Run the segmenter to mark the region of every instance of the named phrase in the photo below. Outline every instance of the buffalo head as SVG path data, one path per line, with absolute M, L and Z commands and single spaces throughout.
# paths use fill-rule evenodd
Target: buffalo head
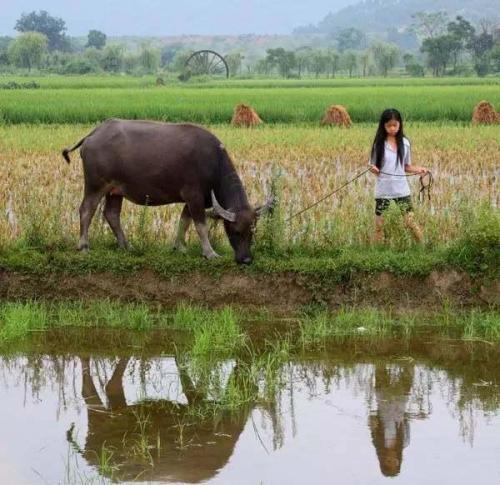
M 213 211 L 213 217 L 223 219 L 225 231 L 232 247 L 235 253 L 235 259 L 238 264 L 250 264 L 252 261 L 251 247 L 254 228 L 258 218 L 271 211 L 275 202 L 274 197 L 269 198 L 264 205 L 255 207 L 249 207 L 233 211 L 223 208 L 217 200 L 213 191 L 211 192 Z

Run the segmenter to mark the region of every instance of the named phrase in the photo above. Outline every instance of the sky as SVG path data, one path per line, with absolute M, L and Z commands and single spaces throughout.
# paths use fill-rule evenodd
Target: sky
M 235 35 L 252 33 L 257 34 L 290 34 L 295 27 L 311 23 L 315 24 L 328 14 L 360 0 L 83 0 L 0 0 L 0 35 L 15 35 L 14 25 L 23 12 L 46 10 L 53 16 L 62 18 L 66 23 L 68 36 L 85 36 L 90 29 L 101 30 L 109 36 L 129 35 L 148 36 L 162 36 L 188 34 L 212 35 L 217 34 Z

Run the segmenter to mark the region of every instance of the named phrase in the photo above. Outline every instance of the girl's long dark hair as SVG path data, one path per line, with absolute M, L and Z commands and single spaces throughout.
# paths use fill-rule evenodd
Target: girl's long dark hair
M 400 126 L 398 133 L 396 134 L 397 148 L 397 162 L 403 164 L 404 152 L 404 134 L 402 117 L 399 111 L 393 108 L 384 110 L 380 118 L 379 123 L 372 147 L 371 154 L 371 159 L 375 160 L 375 164 L 378 169 L 381 169 L 384 157 L 385 143 L 387 135 L 384 125 L 391 120 L 395 120 L 399 122 Z

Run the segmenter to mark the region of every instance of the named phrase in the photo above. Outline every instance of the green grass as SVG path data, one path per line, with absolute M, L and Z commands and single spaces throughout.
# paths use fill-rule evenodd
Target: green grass
M 257 83 L 254 87 L 191 87 L 175 86 L 163 89 L 119 88 L 18 90 L 14 91 L 0 90 L 0 119 L 9 124 L 28 123 L 93 123 L 112 117 L 131 119 L 151 119 L 177 122 L 216 123 L 229 123 L 234 106 L 239 103 L 247 103 L 253 106 L 266 123 L 311 123 L 318 124 L 326 108 L 334 103 L 346 106 L 354 122 L 375 122 L 384 108 L 396 105 L 409 121 L 470 121 L 473 108 L 480 100 L 487 99 L 496 106 L 500 106 L 500 92 L 498 84 L 439 84 L 391 85 L 375 84 L 366 86 L 353 84 L 341 86 L 297 87 L 293 84 L 282 87 L 261 86 Z
M 447 335 L 465 340 L 483 340 L 493 342 L 500 342 L 500 313 L 493 311 L 474 309 L 468 312 L 452 311 L 446 308 L 430 315 L 415 313 L 396 314 L 389 311 L 371 308 L 343 308 L 337 312 L 323 311 L 316 311 L 309 315 L 304 315 L 299 322 L 300 335 L 299 340 L 304 348 L 314 348 L 323 346 L 330 342 L 345 338 L 367 338 L 410 337 L 422 331 L 431 332 L 435 335 Z
M 244 344 L 245 338 L 239 326 L 236 315 L 233 309 L 229 307 L 222 308 L 224 309 L 210 311 L 206 313 L 206 317 L 202 323 L 194 327 L 194 343 L 191 349 L 192 356 L 220 355 L 231 355 Z
M 13 341 L 21 339 L 33 331 L 41 331 L 47 328 L 49 320 L 48 310 L 45 304 L 37 302 L 22 303 L 12 302 L 8 302 L 0 306 L 0 319 L 3 323 L 0 327 L 0 343 Z
M 218 276 L 231 270 L 248 274 L 277 274 L 290 272 L 336 283 L 347 280 L 356 275 L 377 273 L 387 271 L 400 276 L 428 276 L 433 270 L 455 269 L 467 272 L 473 277 L 499 278 L 500 242 L 500 218 L 493 211 L 477 212 L 476 218 L 461 237 L 451 243 L 429 247 L 410 246 L 399 249 L 388 247 L 347 245 L 330 247 L 294 244 L 282 248 L 258 246 L 254 252 L 254 261 L 249 267 L 238 267 L 234 262 L 232 250 L 225 244 L 218 248 L 224 257 L 208 261 L 201 256 L 199 246 L 196 241 L 188 247 L 188 254 L 177 254 L 168 244 L 152 243 L 142 252 L 117 250 L 106 241 L 96 241 L 88 255 L 77 252 L 71 244 L 27 246 L 25 241 L 0 245 L 0 269 L 42 276 L 48 274 L 82 275 L 98 272 L 109 272 L 130 276 L 141 270 L 151 270 L 161 277 L 172 277 L 193 272 L 200 272 Z M 179 326 L 183 319 L 182 310 L 179 310 Z
M 253 352 L 251 343 L 243 327 L 263 325 L 266 320 L 259 320 L 250 324 L 245 322 L 251 320 L 251 313 L 244 316 L 227 306 L 214 310 L 199 309 L 183 303 L 172 312 L 150 308 L 143 304 L 125 304 L 108 300 L 64 302 L 31 301 L 8 301 L 0 304 L 0 343 L 12 343 L 23 339 L 33 332 L 69 328 L 92 328 L 147 331 L 154 330 L 181 329 L 192 336 L 189 353 L 192 357 L 206 359 L 226 357 L 247 351 Z M 288 331 L 273 344 L 265 344 L 271 346 L 273 358 L 285 360 L 291 349 L 297 343 L 304 347 L 314 347 L 333 338 L 359 336 L 365 337 L 410 336 L 421 330 L 430 328 L 438 333 L 451 333 L 468 340 L 482 339 L 496 342 L 500 341 L 500 315 L 493 310 L 457 311 L 445 306 L 439 311 L 425 314 L 421 312 L 400 313 L 368 307 L 345 307 L 337 311 L 315 310 L 295 319 L 291 318 Z M 296 333 L 298 338 L 291 338 Z

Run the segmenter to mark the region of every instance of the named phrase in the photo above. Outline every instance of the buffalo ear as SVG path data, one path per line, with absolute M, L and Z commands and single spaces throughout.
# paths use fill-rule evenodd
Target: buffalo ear
M 272 214 L 275 205 L 276 205 L 277 201 L 277 197 L 273 195 L 272 196 L 268 198 L 268 199 L 264 205 L 258 206 L 255 207 L 255 211 L 257 218 L 259 218 L 267 214 Z

